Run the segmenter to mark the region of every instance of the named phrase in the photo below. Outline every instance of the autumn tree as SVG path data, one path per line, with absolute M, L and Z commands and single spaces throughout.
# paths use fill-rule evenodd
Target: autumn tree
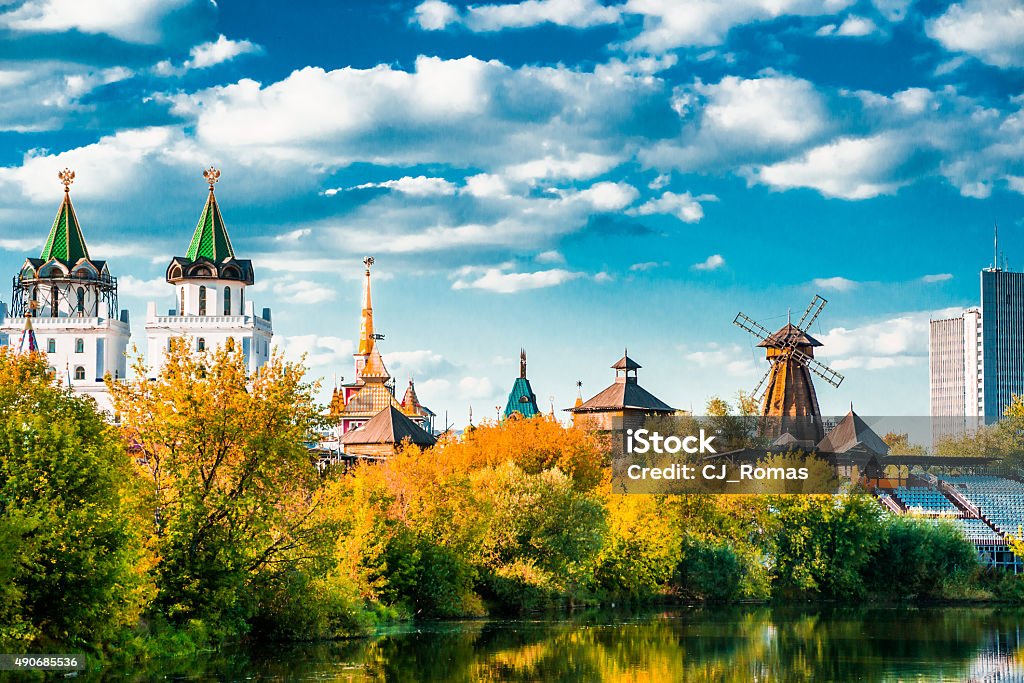
M 311 521 L 321 497 L 318 473 L 306 445 L 312 440 L 321 415 L 314 399 L 315 385 L 305 381 L 302 365 L 287 362 L 276 352 L 263 367 L 249 374 L 247 359 L 239 347 L 220 346 L 208 352 L 192 352 L 186 339 L 173 339 L 157 376 L 150 381 L 141 358 L 135 362 L 135 381 L 109 384 L 125 438 L 132 446 L 138 473 L 145 483 L 148 514 L 142 521 L 156 562 L 157 608 L 171 623 L 184 624 L 199 619 L 205 626 L 230 634 L 245 632 L 260 615 L 260 604 L 274 604 L 278 592 L 287 589 L 290 580 L 317 561 L 328 529 Z

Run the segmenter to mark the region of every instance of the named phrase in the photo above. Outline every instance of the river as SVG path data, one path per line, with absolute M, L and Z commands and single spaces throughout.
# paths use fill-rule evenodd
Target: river
M 564 616 L 411 624 L 394 627 L 371 638 L 341 642 L 252 648 L 207 657 L 161 661 L 140 667 L 85 674 L 78 680 L 201 680 L 461 682 L 498 681 L 842 681 L 1024 681 L 1024 610 L 974 607 L 848 609 L 844 608 L 694 607 L 622 612 L 593 611 Z

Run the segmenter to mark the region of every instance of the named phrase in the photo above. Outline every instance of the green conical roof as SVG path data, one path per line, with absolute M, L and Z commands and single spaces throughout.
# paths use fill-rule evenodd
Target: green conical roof
M 89 259 L 87 247 L 83 236 L 68 192 L 66 191 L 63 201 L 59 209 L 40 257 L 44 261 L 54 258 L 73 263 L 83 258 Z
M 530 418 L 541 413 L 536 402 L 536 398 L 529 381 L 524 376 L 516 379 L 511 392 L 510 392 L 504 414 L 505 417 L 510 417 L 513 413 L 517 412 L 526 418 Z
M 215 262 L 221 262 L 228 258 L 234 258 L 233 249 L 212 187 L 196 228 L 186 256 L 193 261 L 200 257 L 204 257 Z

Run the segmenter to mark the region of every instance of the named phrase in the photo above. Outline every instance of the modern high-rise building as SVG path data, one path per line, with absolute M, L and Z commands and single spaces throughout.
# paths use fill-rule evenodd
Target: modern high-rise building
M 929 345 L 930 413 L 934 418 L 980 418 L 989 423 L 1001 416 L 1014 395 L 1024 395 L 1024 273 L 993 267 L 982 270 L 980 275 L 981 307 L 967 309 L 958 317 L 930 321 Z M 945 433 L 961 430 L 960 424 L 971 426 L 970 420 L 944 420 L 939 431 Z

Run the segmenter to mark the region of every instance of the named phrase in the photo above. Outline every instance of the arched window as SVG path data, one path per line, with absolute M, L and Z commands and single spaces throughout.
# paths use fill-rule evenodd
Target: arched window
M 223 314 L 227 316 L 231 315 L 231 287 L 225 287 L 223 297 L 224 302 L 223 307 Z
M 185 313 L 185 291 L 184 287 L 180 287 L 180 304 L 179 308 L 178 315 L 183 316 Z
M 198 351 L 205 351 L 206 349 L 206 343 L 205 338 L 200 337 L 199 339 L 198 337 L 197 345 Z
M 75 341 L 75 353 L 84 353 L 84 340 L 81 338 L 77 338 Z
M 31 292 L 31 298 L 32 302 L 37 302 L 38 300 L 38 288 L 36 287 L 32 287 Z
M 74 380 L 85 380 L 85 370 L 83 366 L 76 366 L 74 372 Z
M 49 338 L 47 341 L 47 353 L 56 353 L 56 340 L 53 338 Z
M 198 315 L 203 316 L 207 315 L 207 292 L 205 286 L 199 286 L 199 294 Z
M 77 290 L 77 297 L 76 310 L 79 316 L 84 315 L 85 305 L 85 292 L 84 288 L 80 287 Z
M 59 313 L 59 309 L 58 290 L 56 286 L 52 286 L 50 290 L 50 313 L 51 317 L 57 317 Z

